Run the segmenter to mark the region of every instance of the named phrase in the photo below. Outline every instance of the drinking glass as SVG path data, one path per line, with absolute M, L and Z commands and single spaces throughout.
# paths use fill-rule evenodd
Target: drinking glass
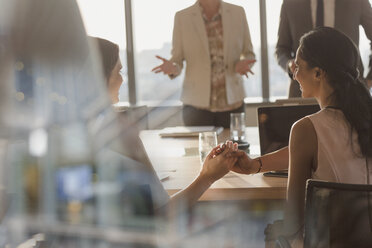
M 245 129 L 246 129 L 245 124 L 245 113 L 231 113 L 230 116 L 230 137 L 232 141 L 239 142 L 244 141 L 246 140 L 246 136 Z
M 200 160 L 201 164 L 203 164 L 208 154 L 213 148 L 217 146 L 217 136 L 216 132 L 202 132 L 200 133 L 199 134 L 199 150 Z

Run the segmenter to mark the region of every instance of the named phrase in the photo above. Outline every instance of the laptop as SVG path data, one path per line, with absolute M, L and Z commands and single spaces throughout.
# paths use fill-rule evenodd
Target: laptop
M 303 105 L 275 106 L 259 107 L 257 111 L 258 113 L 258 122 L 260 145 L 260 151 L 262 155 L 275 151 L 288 145 L 290 132 L 292 125 L 298 120 L 308 115 L 318 112 L 320 109 L 319 105 L 315 104 L 310 105 Z

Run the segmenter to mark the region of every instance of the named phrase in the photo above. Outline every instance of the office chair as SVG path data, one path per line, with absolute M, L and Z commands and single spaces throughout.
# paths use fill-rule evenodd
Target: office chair
M 305 210 L 304 243 L 304 248 L 343 248 L 350 247 L 357 248 L 372 247 L 372 185 L 362 185 L 327 182 L 309 179 L 307 183 Z M 276 240 L 276 247 L 281 248 L 286 248 L 291 247 L 289 242 L 282 236 Z

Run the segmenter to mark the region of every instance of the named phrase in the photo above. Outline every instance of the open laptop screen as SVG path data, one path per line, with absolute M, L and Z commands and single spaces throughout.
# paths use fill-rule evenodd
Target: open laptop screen
M 279 149 L 288 145 L 290 131 L 293 124 L 298 120 L 306 116 L 314 113 L 320 110 L 319 105 L 293 105 L 289 106 L 278 106 L 258 107 L 258 121 L 260 144 L 261 155 L 275 151 Z

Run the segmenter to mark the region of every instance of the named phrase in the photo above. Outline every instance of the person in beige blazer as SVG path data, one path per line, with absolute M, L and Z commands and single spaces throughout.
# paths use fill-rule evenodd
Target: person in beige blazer
M 242 7 L 234 5 L 218 0 L 199 0 L 193 5 L 176 13 L 174 23 L 172 56 L 169 60 L 156 56 L 164 62 L 152 70 L 157 73 L 162 72 L 173 78 L 179 75 L 183 67 L 183 62 L 186 61 L 186 70 L 181 99 L 184 105 L 183 112 L 184 121 L 186 125 L 215 125 L 228 127 L 229 123 L 229 116 L 231 112 L 244 112 L 244 101 L 245 93 L 242 76 L 252 72 L 251 68 L 255 60 L 249 29 L 245 13 Z M 215 68 L 216 64 L 219 64 L 218 72 L 225 87 L 221 90 L 226 92 L 221 96 L 213 93 Z M 225 96 L 225 104 L 214 105 L 213 100 L 220 100 Z M 215 47 L 213 42 L 219 42 L 219 46 Z M 216 25 L 215 30 L 207 25 Z M 218 41 L 219 31 L 222 36 Z M 213 36 L 215 31 L 217 36 Z M 220 54 L 217 49 L 221 49 Z M 219 85 L 221 86 L 221 79 Z

